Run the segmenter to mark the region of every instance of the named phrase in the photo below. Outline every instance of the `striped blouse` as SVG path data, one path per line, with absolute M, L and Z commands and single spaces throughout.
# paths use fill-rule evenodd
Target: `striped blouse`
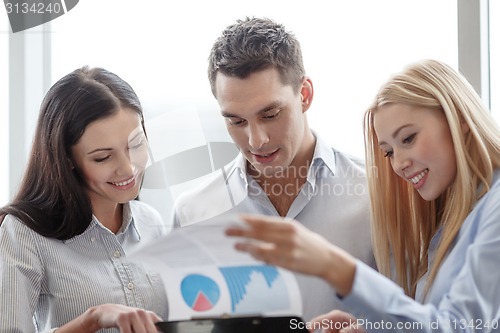
M 99 304 L 112 303 L 147 309 L 153 311 L 163 318 L 167 318 L 168 307 L 165 293 L 159 276 L 127 261 L 126 255 L 141 245 L 164 234 L 169 230 L 157 212 L 143 202 L 133 201 L 124 205 L 123 224 L 121 230 L 116 234 L 112 233 L 94 217 L 88 229 L 82 234 L 65 241 L 44 237 L 38 234 L 13 217 L 8 215 L 0 226 L 0 332 L 5 333 L 51 332 L 85 312 L 89 308 Z M 118 332 L 118 329 L 107 329 L 100 332 Z

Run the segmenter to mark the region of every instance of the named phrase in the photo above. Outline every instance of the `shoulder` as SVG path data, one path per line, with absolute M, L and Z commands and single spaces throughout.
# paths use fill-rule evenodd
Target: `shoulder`
M 491 185 L 489 190 L 484 196 L 481 200 L 485 201 L 484 202 L 484 205 L 492 205 L 495 207 L 500 208 L 500 169 L 497 169 L 497 170 L 494 174 Z M 500 209 L 498 209 L 499 213 L 500 215 Z
M 237 158 L 230 163 L 224 167 L 224 174 L 222 169 L 219 169 L 206 176 L 196 185 L 180 194 L 175 201 L 175 206 L 178 208 L 186 206 L 190 206 L 194 203 L 199 204 L 197 200 L 209 198 L 220 198 L 227 195 L 227 182 L 229 178 L 238 177 L 237 173 L 241 170 L 236 166 Z
M 204 198 L 215 194 L 220 191 L 221 186 L 225 183 L 222 173 L 220 171 L 216 171 L 208 176 L 207 178 L 195 187 L 191 189 L 180 194 L 176 202 L 179 203 L 190 201 L 193 199 Z
M 341 170 L 346 169 L 350 169 L 358 173 L 365 174 L 365 161 L 363 158 L 355 156 L 332 147 L 320 136 L 316 133 L 314 133 L 316 138 L 316 145 L 314 153 L 314 158 L 319 158 L 323 160 L 330 168 L 340 169 Z
M 173 213 L 174 225 L 181 226 L 205 220 L 226 211 L 231 208 L 235 193 L 246 192 L 244 179 L 240 178 L 241 172 L 239 168 L 234 169 L 229 165 L 225 167 L 226 173 L 223 173 L 222 170 L 218 170 L 208 176 L 197 186 L 180 194 L 174 204 Z
M 20 220 L 16 217 L 8 214 L 0 226 L 0 253 L 5 254 L 12 251 L 13 256 L 26 256 L 30 253 L 37 253 L 39 247 L 46 242 L 46 237 L 39 234 L 27 226 Z M 18 253 L 20 248 L 22 253 Z
M 480 198 L 473 210 L 469 215 L 469 217 L 478 222 L 485 227 L 492 224 L 500 226 L 499 222 L 500 220 L 500 170 L 497 170 L 494 175 L 489 191 Z
M 338 150 L 334 148 L 332 148 L 332 150 L 335 156 L 336 160 L 341 162 L 345 164 L 352 165 L 364 170 L 365 168 L 365 161 L 363 158 L 346 153 Z
M 18 218 L 9 214 L 5 216 L 3 221 L 0 225 L 0 234 L 2 237 L 6 234 L 18 234 L 29 235 L 33 234 L 34 235 L 38 235 L 37 233 L 27 226 Z
M 347 178 L 352 178 L 359 179 L 365 182 L 366 176 L 366 167 L 365 160 L 359 157 L 354 156 L 337 150 L 332 147 L 332 152 L 335 157 L 335 173 L 340 176 Z
M 130 200 L 130 206 L 131 212 L 135 220 L 136 219 L 152 221 L 161 221 L 162 219 L 161 215 L 160 214 L 157 210 L 148 204 L 144 202 L 136 200 L 132 200 L 131 202 Z

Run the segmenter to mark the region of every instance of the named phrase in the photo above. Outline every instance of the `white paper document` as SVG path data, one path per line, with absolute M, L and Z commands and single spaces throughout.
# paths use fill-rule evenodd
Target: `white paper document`
M 234 250 L 234 245 L 238 238 L 225 236 L 224 230 L 231 225 L 243 224 L 236 218 L 207 223 L 200 223 L 177 229 L 166 236 L 150 243 L 128 256 L 131 261 L 147 265 L 152 270 L 160 274 L 164 284 L 169 304 L 169 321 L 209 317 L 258 315 L 263 316 L 302 316 L 302 306 L 300 292 L 294 275 L 289 271 L 257 261 L 248 254 Z

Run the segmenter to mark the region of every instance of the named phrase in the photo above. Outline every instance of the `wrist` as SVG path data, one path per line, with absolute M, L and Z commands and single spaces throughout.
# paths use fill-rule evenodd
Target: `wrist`
M 97 313 L 97 307 L 90 307 L 80 318 L 80 331 L 78 331 L 84 333 L 96 332 L 101 328 L 99 324 L 99 319 Z
M 333 248 L 329 252 L 331 265 L 326 269 L 322 278 L 328 282 L 332 286 L 336 289 L 337 294 L 343 297 L 348 295 L 351 291 L 354 281 L 356 269 L 356 262 L 354 258 L 346 252 Z

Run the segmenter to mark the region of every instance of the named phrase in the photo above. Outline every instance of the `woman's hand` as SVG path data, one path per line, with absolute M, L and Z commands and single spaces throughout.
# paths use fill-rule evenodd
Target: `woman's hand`
M 118 304 L 103 304 L 91 308 L 77 318 L 57 329 L 56 332 L 61 333 L 69 332 L 74 333 L 93 333 L 104 328 L 118 328 L 121 333 L 154 333 L 159 332 L 155 324 L 163 319 L 153 312 L 142 309 L 134 308 Z
M 338 310 L 334 310 L 328 313 L 317 317 L 311 320 L 312 327 L 318 326 L 323 328 L 322 333 L 367 333 L 362 327 L 357 325 L 357 319 L 352 315 L 348 313 Z
M 236 243 L 236 249 L 250 253 L 252 256 L 269 264 L 279 266 L 290 270 L 323 278 L 335 288 L 340 295 L 345 295 L 350 292 L 354 278 L 355 268 L 355 260 L 344 251 L 331 244 L 321 236 L 309 230 L 294 220 L 260 215 L 240 215 L 247 226 L 241 228 L 233 227 L 226 229 L 226 235 L 250 238 Z
M 156 333 L 158 330 L 154 323 L 163 320 L 153 312 L 141 309 L 128 307 L 123 305 L 115 304 L 103 304 L 91 309 L 90 312 L 91 317 L 98 323 L 99 328 L 119 328 L 121 333 Z

